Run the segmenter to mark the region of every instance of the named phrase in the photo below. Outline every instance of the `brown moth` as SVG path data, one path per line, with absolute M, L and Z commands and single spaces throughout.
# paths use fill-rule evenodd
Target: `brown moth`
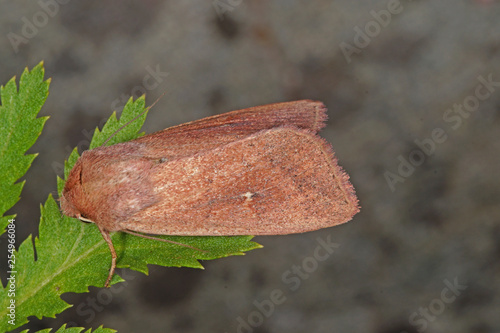
M 112 255 L 112 264 L 105 285 L 107 287 L 115 271 L 117 257 L 110 236 L 111 232 L 121 231 L 148 238 L 153 238 L 141 234 L 201 236 L 254 235 L 280 235 L 305 232 L 329 227 L 349 221 L 359 210 L 358 201 L 348 176 L 338 165 L 331 146 L 315 133 L 325 126 L 326 108 L 321 102 L 302 100 L 267 105 L 234 111 L 171 127 L 128 142 L 97 148 L 83 152 L 68 176 L 60 201 L 62 211 L 65 215 L 96 224 L 109 247 Z

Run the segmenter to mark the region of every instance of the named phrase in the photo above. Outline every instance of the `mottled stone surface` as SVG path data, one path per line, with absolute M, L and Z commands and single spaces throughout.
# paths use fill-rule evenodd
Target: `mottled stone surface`
M 87 147 L 89 133 L 131 94 L 147 93 L 148 104 L 167 93 L 151 112 L 144 130 L 150 132 L 202 117 L 244 107 L 305 98 L 321 100 L 329 107 L 329 122 L 321 135 L 331 142 L 342 166 L 349 172 L 363 208 L 353 221 L 338 227 L 301 235 L 255 238 L 266 247 L 241 256 L 204 263 L 206 270 L 152 267 L 149 277 L 127 270 L 128 284 L 113 294 L 94 289 L 88 294 L 63 296 L 76 306 L 53 319 L 34 320 L 29 328 L 59 327 L 64 321 L 94 328 L 102 324 L 123 332 L 238 332 L 238 327 L 252 324 L 240 332 L 375 332 L 379 333 L 422 332 L 499 332 L 500 180 L 496 173 L 500 164 L 500 3 L 496 1 L 329 1 L 214 1 L 229 5 L 231 10 L 219 18 L 212 1 L 72 2 L 55 7 L 53 1 L 3 2 L 0 14 L 0 83 L 44 60 L 47 73 L 52 79 L 50 94 L 42 113 L 51 117 L 33 151 L 40 153 L 29 172 L 20 203 L 11 211 L 18 214 L 18 240 L 37 233 L 39 206 L 56 187 L 55 174 L 73 146 Z M 15 51 L 6 34 L 13 32 L 22 36 L 27 21 L 39 25 Z M 91 297 L 97 299 L 94 311 L 87 303 Z M 391 172 L 392 185 L 385 179 Z M 494 83 L 484 86 L 489 77 Z

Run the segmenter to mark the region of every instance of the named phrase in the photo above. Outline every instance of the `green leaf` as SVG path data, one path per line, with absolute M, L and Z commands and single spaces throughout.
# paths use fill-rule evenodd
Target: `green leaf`
M 5 86 L 0 87 L 0 96 L 1 100 L 0 113 L 0 167 L 2 174 L 0 178 L 0 235 L 4 233 L 9 220 L 15 217 L 3 215 L 19 201 L 24 182 L 16 183 L 26 173 L 37 154 L 24 154 L 34 144 L 39 136 L 48 117 L 36 118 L 48 95 L 48 90 L 50 79 L 44 81 L 44 75 L 43 62 L 30 71 L 26 68 L 21 76 L 18 90 L 14 76 Z
M 76 219 L 62 215 L 55 200 L 50 195 L 41 209 L 41 219 L 39 227 L 39 238 L 34 240 L 38 260 L 34 261 L 34 250 L 31 237 L 24 241 L 16 254 L 17 258 L 16 269 L 19 273 L 16 277 L 16 313 L 17 327 L 27 322 L 27 316 L 52 317 L 71 306 L 60 298 L 61 294 L 68 292 L 88 292 L 89 286 L 102 287 L 107 277 L 111 262 L 110 252 L 96 225 L 84 223 Z M 246 251 L 262 247 L 251 240 L 252 236 L 220 237 L 181 237 L 157 236 L 197 248 L 203 251 L 164 242 L 146 239 L 118 232 L 111 236 L 118 256 L 117 266 L 148 273 L 148 264 L 167 266 L 203 268 L 198 260 L 209 260 L 234 255 L 241 255 Z M 98 146 L 119 129 L 120 132 L 111 139 L 110 144 L 135 138 L 141 135 L 139 131 L 145 119 L 145 114 L 122 129 L 120 128 L 144 111 L 144 96 L 135 101 L 129 100 L 119 120 L 113 114 L 100 132 L 96 130 L 90 147 Z M 14 329 L 6 323 L 6 309 L 9 300 L 5 295 L 5 288 L 0 293 L 0 329 L 5 328 Z M 75 148 L 65 164 L 65 178 L 79 157 Z M 58 178 L 59 194 L 64 186 L 64 180 Z M 116 274 L 110 283 L 124 281 Z

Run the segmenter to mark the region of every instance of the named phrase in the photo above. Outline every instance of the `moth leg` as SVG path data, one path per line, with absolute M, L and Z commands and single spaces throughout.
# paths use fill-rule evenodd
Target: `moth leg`
M 105 283 L 105 287 L 109 289 L 109 284 L 113 276 L 115 271 L 116 265 L 117 256 L 110 236 L 109 232 L 104 229 L 98 224 L 97 225 L 104 239 L 108 245 L 110 250 L 112 259 L 111 262 L 111 267 L 109 271 L 108 277 Z

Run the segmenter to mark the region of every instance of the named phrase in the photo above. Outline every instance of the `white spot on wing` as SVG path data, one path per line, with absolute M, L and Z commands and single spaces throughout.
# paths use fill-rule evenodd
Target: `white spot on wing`
M 247 192 L 243 194 L 240 196 L 246 197 L 246 201 L 251 201 L 253 196 L 256 194 L 251 192 Z

